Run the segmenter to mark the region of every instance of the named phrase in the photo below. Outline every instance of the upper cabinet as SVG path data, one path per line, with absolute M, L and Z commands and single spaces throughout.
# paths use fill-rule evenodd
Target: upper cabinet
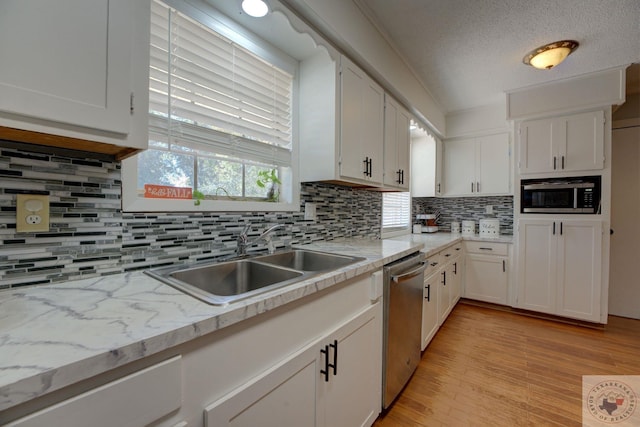
M 21 141 L 101 152 L 100 147 L 105 144 L 126 148 L 143 149 L 147 147 L 149 36 L 150 5 L 148 1 L 73 0 L 62 3 L 43 0 L 7 0 L 0 5 L 0 38 L 13 42 L 0 44 L 0 55 L 3 65 L 0 70 L 0 137 Z M 126 149 L 102 147 L 108 153 L 127 153 Z
M 384 90 L 346 57 L 341 56 L 338 63 L 325 53 L 321 52 L 314 57 L 300 63 L 300 173 L 301 181 L 335 181 L 349 185 L 379 187 L 383 186 L 384 158 Z
M 384 176 L 383 181 L 385 187 L 394 187 L 408 191 L 410 180 L 410 116 L 407 110 L 389 96 L 385 94 L 384 127 Z
M 383 175 L 384 101 L 384 90 L 347 58 L 343 56 L 341 60 L 340 82 L 341 94 L 340 100 L 341 114 L 340 175 L 345 178 L 381 184 Z
M 445 196 L 467 196 L 506 195 L 511 194 L 510 153 L 509 133 L 501 133 L 476 138 L 446 141 L 444 145 L 444 170 Z
M 430 197 L 441 196 L 445 190 L 442 181 L 443 147 L 442 141 L 433 137 L 421 129 L 411 130 L 411 192 L 413 197 Z
M 519 131 L 520 141 L 519 169 L 521 174 L 567 172 L 604 169 L 604 111 L 596 111 L 581 114 L 521 122 Z

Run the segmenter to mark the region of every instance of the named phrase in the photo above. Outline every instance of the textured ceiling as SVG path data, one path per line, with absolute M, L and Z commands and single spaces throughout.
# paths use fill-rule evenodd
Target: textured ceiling
M 640 61 L 640 0 L 354 0 L 398 51 L 446 112 L 503 102 L 505 91 L 575 76 Z M 527 52 L 547 43 L 565 39 L 575 39 L 581 46 L 560 65 L 551 70 L 538 70 L 523 64 L 522 59 Z

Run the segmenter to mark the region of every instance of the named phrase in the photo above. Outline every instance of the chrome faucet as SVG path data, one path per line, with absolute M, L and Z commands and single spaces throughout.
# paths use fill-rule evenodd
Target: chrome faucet
M 273 253 L 275 249 L 274 248 L 271 242 L 271 238 L 270 233 L 279 228 L 284 227 L 284 224 L 277 224 L 268 228 L 262 233 L 257 237 L 251 240 L 248 239 L 248 233 L 251 227 L 251 223 L 248 223 L 243 229 L 239 235 L 237 239 L 237 246 L 236 251 L 237 255 L 246 255 L 246 250 L 248 245 L 255 243 L 261 239 L 265 239 L 268 244 L 268 249 L 269 253 Z

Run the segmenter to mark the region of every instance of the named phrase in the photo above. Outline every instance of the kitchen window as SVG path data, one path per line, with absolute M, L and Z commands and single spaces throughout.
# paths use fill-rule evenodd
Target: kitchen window
M 396 235 L 406 234 L 410 232 L 411 204 L 411 197 L 409 192 L 390 192 L 383 193 L 382 220 L 382 237 L 390 237 Z
M 215 211 L 298 210 L 299 206 L 294 123 L 297 62 L 246 31 L 237 31 L 231 21 L 213 9 L 204 12 L 180 1 L 167 1 L 170 5 L 154 0 L 151 6 L 150 74 L 149 87 L 149 149 L 123 162 L 123 204 L 126 211 L 180 211 L 211 210 Z

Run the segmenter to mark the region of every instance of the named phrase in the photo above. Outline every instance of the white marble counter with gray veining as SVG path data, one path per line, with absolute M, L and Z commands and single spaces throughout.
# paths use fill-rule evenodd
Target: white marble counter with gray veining
M 366 257 L 364 261 L 223 307 L 208 305 L 140 272 L 93 278 L 53 285 L 46 285 L 0 292 L 0 411 L 126 364 L 154 354 L 312 294 L 359 275 L 379 269 L 384 265 L 420 249 L 424 242 L 416 239 L 368 240 L 347 239 L 339 241 L 319 242 L 303 246 L 308 249 Z
M 423 243 L 423 248 L 421 251 L 428 256 L 438 252 L 456 243 L 463 241 L 479 241 L 505 243 L 513 243 L 513 235 L 501 235 L 497 238 L 481 238 L 478 234 L 472 235 L 463 235 L 459 233 L 438 232 L 436 233 L 431 233 L 413 234 L 395 237 L 391 238 L 391 240 L 419 243 Z

